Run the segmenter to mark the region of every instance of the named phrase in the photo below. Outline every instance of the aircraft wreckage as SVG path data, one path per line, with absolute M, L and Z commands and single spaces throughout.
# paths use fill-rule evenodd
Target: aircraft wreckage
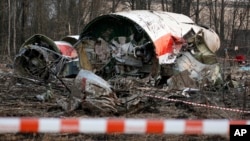
M 149 86 L 157 87 L 165 84 L 169 90 L 184 90 L 188 88 L 198 89 L 200 84 L 207 85 L 215 85 L 221 82 L 221 77 L 220 70 L 215 53 L 220 48 L 220 41 L 218 35 L 210 28 L 195 24 L 190 18 L 185 15 L 167 12 L 153 11 L 143 11 L 138 11 L 120 12 L 99 16 L 86 25 L 78 37 L 68 37 L 63 40 L 56 42 L 43 35 L 35 35 L 26 41 L 22 46 L 15 60 L 15 69 L 18 74 L 48 81 L 55 77 L 66 77 L 78 74 L 75 78 L 75 85 L 72 89 L 72 95 L 78 99 L 84 105 L 89 105 L 101 110 L 117 112 L 117 105 L 123 104 L 124 97 L 117 95 L 122 91 L 126 91 L 133 102 L 130 106 L 140 102 L 137 97 L 133 94 L 132 89 L 136 86 Z M 130 108 L 128 102 L 125 107 Z
M 30 77 L 38 79 L 46 80 L 54 76 L 69 77 L 77 74 L 79 70 L 78 67 L 78 56 L 76 51 L 73 47 L 73 45 L 77 40 L 80 36 L 68 36 L 59 41 L 54 41 L 44 35 L 39 34 L 35 34 L 23 43 L 18 54 L 16 55 L 14 63 L 15 72 L 23 76 Z

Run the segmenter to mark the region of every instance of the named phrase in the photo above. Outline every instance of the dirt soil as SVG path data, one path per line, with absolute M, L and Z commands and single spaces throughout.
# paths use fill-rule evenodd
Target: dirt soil
M 100 117 L 105 115 L 92 114 L 89 114 L 89 112 L 79 108 L 71 112 L 66 112 L 56 103 L 56 99 L 66 97 L 67 93 L 63 85 L 59 82 L 52 84 L 53 92 L 52 98 L 46 101 L 39 101 L 36 97 L 36 95 L 46 92 L 46 85 L 39 83 L 35 83 L 18 77 L 13 74 L 13 68 L 5 63 L 0 64 L 0 117 L 59 117 L 57 118 L 66 117 L 81 117 L 83 118 Z M 142 108 L 136 112 L 132 113 L 127 112 L 127 113 L 112 115 L 113 114 L 107 115 L 104 116 L 114 117 L 141 118 L 174 119 L 250 119 L 250 114 L 233 112 L 234 111 L 226 111 L 218 109 L 212 109 L 190 105 L 180 102 L 174 102 L 158 99 L 150 98 L 152 102 L 148 108 Z M 98 140 L 102 140 L 106 141 L 111 140 L 148 141 L 154 140 L 169 141 L 220 141 L 229 140 L 228 136 L 223 136 L 193 135 L 161 135 L 156 134 L 144 135 L 129 135 L 113 134 L 109 135 L 103 134 L 88 134 L 58 133 L 54 134 L 44 133 L 10 133 L 6 134 L 0 134 L 0 140 L 7 141 L 11 140 L 34 141 L 77 141 L 84 140 L 89 141 Z M 250 97 L 247 89 L 233 88 L 228 88 L 226 89 L 219 89 L 207 91 L 207 90 L 197 93 L 190 94 L 190 97 L 185 97 L 176 92 L 170 93 L 165 93 L 160 95 L 165 97 L 198 103 L 207 104 L 215 106 L 237 109 L 250 110 L 250 106 L 248 105 Z M 67 80 L 69 84 L 73 80 Z M 150 94 L 158 94 L 153 92 Z

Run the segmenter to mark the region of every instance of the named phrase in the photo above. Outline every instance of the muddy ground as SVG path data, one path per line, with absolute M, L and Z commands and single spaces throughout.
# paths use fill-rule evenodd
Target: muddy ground
M 40 83 L 36 83 L 16 76 L 13 72 L 10 63 L 2 61 L 0 68 L 0 117 L 80 117 L 88 118 L 95 117 L 101 117 L 105 116 L 114 117 L 141 118 L 174 119 L 250 119 L 250 114 L 230 111 L 226 111 L 218 109 L 214 109 L 185 104 L 181 102 L 173 102 L 159 99 L 149 98 L 149 102 L 144 105 L 142 104 L 140 109 L 135 112 L 128 111 L 123 113 L 118 114 L 102 115 L 94 114 L 80 108 L 70 112 L 65 112 L 61 107 L 57 105 L 56 100 L 67 96 L 67 93 L 64 87 L 59 81 L 52 84 L 53 94 L 50 100 L 40 101 L 36 98 L 36 95 L 46 92 L 46 86 Z M 98 140 L 105 140 L 103 141 L 114 140 L 147 141 L 155 140 L 164 141 L 198 141 L 202 140 L 209 141 L 218 141 L 229 140 L 228 136 L 224 136 L 192 135 L 126 135 L 114 134 L 110 135 L 102 134 L 74 134 L 70 133 L 54 134 L 26 133 L 28 134 L 19 133 L 0 134 L 0 139 L 5 141 L 10 140 L 35 141 L 76 141 L 85 140 L 89 141 Z M 161 92 L 157 93 L 156 89 L 148 93 L 165 97 L 198 103 L 206 104 L 215 106 L 224 107 L 249 111 L 250 107 L 249 103 L 250 97 L 248 90 L 248 87 L 237 87 L 235 88 L 231 87 L 229 88 L 223 88 L 207 89 L 194 93 L 190 94 L 190 97 L 186 97 L 175 91 L 169 92 L 165 92 L 160 88 Z M 72 80 L 66 80 L 69 85 Z M 244 80 L 248 80 L 248 77 L 244 77 Z

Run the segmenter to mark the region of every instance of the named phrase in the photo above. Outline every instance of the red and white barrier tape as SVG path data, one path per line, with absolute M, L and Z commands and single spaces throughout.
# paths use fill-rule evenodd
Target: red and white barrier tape
M 226 61 L 237 61 L 239 59 L 229 58 L 225 58 L 215 57 L 218 59 Z
M 144 94 L 145 96 L 155 98 L 169 101 L 176 102 L 180 102 L 191 105 L 202 107 L 217 109 L 222 110 L 235 112 L 244 113 L 250 113 L 250 111 L 241 110 L 237 109 L 228 108 L 216 106 L 209 105 L 196 103 L 192 102 L 186 101 L 175 99 L 168 98 L 159 96 L 152 95 L 148 94 Z
M 131 134 L 146 134 L 150 133 L 173 134 L 202 134 L 229 135 L 229 125 L 250 125 L 250 120 L 225 120 L 221 119 L 217 120 L 180 120 L 168 119 L 164 120 L 148 119 L 120 119 L 98 118 L 88 119 L 80 118 L 66 118 L 62 119 L 58 118 L 10 118 L 6 117 L 4 118 L 0 118 L 0 133 L 14 133 L 18 132 L 25 133 L 29 132 L 32 133 L 60 133 L 64 132 L 77 133 L 95 133 L 108 134 L 112 133 Z

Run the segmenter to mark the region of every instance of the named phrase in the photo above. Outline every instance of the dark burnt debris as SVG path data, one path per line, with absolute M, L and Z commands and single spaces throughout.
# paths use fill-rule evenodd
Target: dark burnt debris
M 196 103 L 213 102 L 201 95 L 205 93 L 212 93 L 223 92 L 230 89 L 231 84 L 235 87 L 239 87 L 241 84 L 231 79 L 225 81 L 222 76 L 221 71 L 221 66 L 215 54 L 220 46 L 220 41 L 217 34 L 211 29 L 196 25 L 189 17 L 179 14 L 165 12 L 147 11 L 130 11 L 105 15 L 98 17 L 89 23 L 78 36 L 68 36 L 58 41 L 54 41 L 44 35 L 34 35 L 25 42 L 16 56 L 14 64 L 14 71 L 18 78 L 34 82 L 46 86 L 46 92 L 36 96 L 38 100 L 45 101 L 53 97 L 53 89 L 65 89 L 62 93 L 65 97 L 56 100 L 57 104 L 63 109 L 67 111 L 72 111 L 80 107 L 86 111 L 93 113 L 99 113 L 128 114 L 137 113 L 146 110 L 157 111 L 153 110 L 160 100 L 145 96 L 145 94 L 173 97 L 180 99 L 193 99 Z

